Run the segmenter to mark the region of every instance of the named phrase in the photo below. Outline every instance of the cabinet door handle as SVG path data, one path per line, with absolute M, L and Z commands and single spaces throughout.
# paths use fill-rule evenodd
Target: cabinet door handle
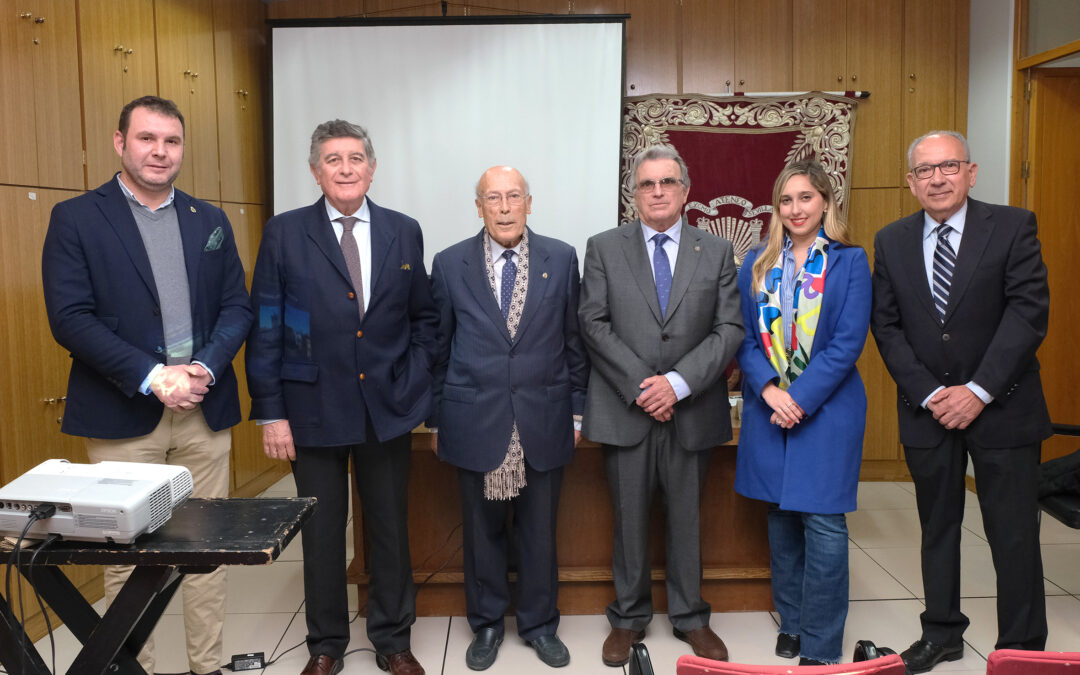
M 45 22 L 45 17 L 41 16 L 35 18 L 34 22 L 38 24 L 41 24 Z
M 852 82 L 857 81 L 857 75 L 853 74 L 851 78 Z

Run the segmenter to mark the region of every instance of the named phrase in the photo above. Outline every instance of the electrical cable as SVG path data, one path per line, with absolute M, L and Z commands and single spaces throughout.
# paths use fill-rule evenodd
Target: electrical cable
M 36 585 L 33 580 L 36 560 L 39 553 L 53 543 L 61 538 L 60 535 L 53 533 L 42 543 L 36 548 L 30 559 L 28 573 L 28 577 L 31 585 L 34 589 L 36 599 L 46 624 L 51 650 L 51 669 L 53 673 L 57 673 L 56 664 L 56 645 L 50 620 L 42 599 Z

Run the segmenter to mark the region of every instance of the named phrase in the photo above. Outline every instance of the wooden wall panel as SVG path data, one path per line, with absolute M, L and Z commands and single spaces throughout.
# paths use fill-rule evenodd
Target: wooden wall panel
M 75 5 L 69 0 L 34 0 L 35 20 L 33 24 L 33 57 L 35 121 L 38 150 L 38 180 L 35 185 L 71 189 L 84 189 L 85 181 L 82 154 L 83 146 Z
M 792 0 L 737 0 L 734 19 L 735 39 L 735 81 L 732 90 L 740 92 L 792 91 Z
M 902 46 L 903 0 L 876 0 L 872 2 L 848 0 L 847 13 L 848 25 L 847 78 L 842 89 L 870 91 L 871 97 L 860 102 L 857 108 L 853 151 L 851 183 L 855 188 L 903 186 L 906 163 L 902 157 L 907 143 L 898 133 L 901 128 L 902 75 L 901 50 Z
M 848 0 L 796 0 L 792 5 L 792 25 L 798 28 L 792 30 L 791 48 L 792 54 L 792 88 L 797 91 L 810 90 L 828 91 L 847 90 L 847 44 L 850 30 L 847 20 L 847 10 Z M 850 4 L 867 4 L 854 0 Z
M 627 11 L 632 15 L 627 27 L 626 81 L 626 96 L 635 96 L 657 93 L 678 92 L 678 39 L 680 32 L 680 8 L 677 0 L 628 0 Z
M 903 59 L 903 75 L 906 80 L 902 101 L 904 138 L 908 142 L 930 130 L 955 128 L 957 116 L 955 90 L 958 78 L 955 48 L 956 38 L 956 4 L 962 0 L 905 0 Z M 966 85 L 967 72 L 962 75 Z
M 33 13 L 15 0 L 0 0 L 0 90 L 3 94 L 0 98 L 0 183 L 10 184 L 33 185 L 37 183 L 38 163 L 34 115 L 33 55 L 31 49 Z

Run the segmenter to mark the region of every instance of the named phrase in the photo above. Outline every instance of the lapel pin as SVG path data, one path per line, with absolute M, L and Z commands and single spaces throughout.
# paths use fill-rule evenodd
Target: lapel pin
M 547 277 L 548 279 L 548 274 L 549 273 L 546 272 L 542 273 L 542 278 L 546 279 Z
M 695 245 L 695 251 L 700 252 L 701 248 L 700 245 Z
M 193 206 L 189 206 L 190 210 L 192 213 L 196 213 L 196 208 L 192 205 Z

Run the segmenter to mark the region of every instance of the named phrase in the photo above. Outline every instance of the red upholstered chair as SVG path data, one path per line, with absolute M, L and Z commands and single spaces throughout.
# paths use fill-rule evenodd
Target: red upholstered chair
M 986 675 L 1080 675 L 1080 652 L 1041 652 L 1005 649 L 1001 649 L 991 653 L 988 659 Z
M 679 658 L 676 665 L 677 675 L 905 675 L 905 669 L 902 659 L 896 653 L 874 659 L 853 663 L 818 666 L 774 665 L 751 665 L 720 662 L 689 655 L 685 655 Z

